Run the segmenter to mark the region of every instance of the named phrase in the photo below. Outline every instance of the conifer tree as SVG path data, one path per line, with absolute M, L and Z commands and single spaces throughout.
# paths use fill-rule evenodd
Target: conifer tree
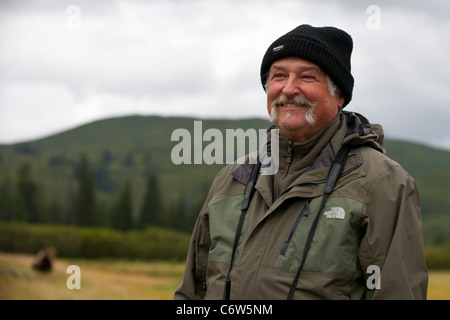
M 78 191 L 75 197 L 74 207 L 77 224 L 81 226 L 90 226 L 95 225 L 96 221 L 96 204 L 95 181 L 86 156 L 82 155 L 80 159 L 78 170 L 78 178 L 79 182 L 78 187 Z
M 38 189 L 36 183 L 32 180 L 30 165 L 26 163 L 19 167 L 17 181 L 17 210 L 18 220 L 20 220 L 32 223 L 36 223 L 41 222 L 41 218 L 40 214 Z
M 130 183 L 128 181 L 123 191 L 120 195 L 119 198 L 115 204 L 112 211 L 112 227 L 121 230 L 128 230 L 132 228 L 132 202 L 131 195 L 132 195 Z
M 158 179 L 155 174 L 151 174 L 148 179 L 146 189 L 144 196 L 143 203 L 140 211 L 139 228 L 143 229 L 150 225 L 159 226 L 165 226 L 165 216 L 161 199 L 160 194 Z
M 175 201 L 170 204 L 167 211 L 168 227 L 172 229 L 180 230 L 181 231 L 185 231 L 187 222 L 186 219 L 186 202 L 182 196 L 178 201 Z
M 0 184 L 0 221 L 11 221 L 15 219 L 14 215 L 16 211 L 16 207 L 15 205 L 14 198 L 13 185 L 9 176 Z

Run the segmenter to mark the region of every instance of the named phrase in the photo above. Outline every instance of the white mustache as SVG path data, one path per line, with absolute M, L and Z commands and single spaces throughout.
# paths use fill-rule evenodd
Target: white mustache
M 278 107 L 288 104 L 300 107 L 307 107 L 308 111 L 306 112 L 305 117 L 306 121 L 312 126 L 316 124 L 316 119 L 314 111 L 314 104 L 309 100 L 304 97 L 296 95 L 294 96 L 289 96 L 282 94 L 275 99 L 274 99 L 271 105 L 271 113 L 270 115 L 273 122 L 276 123 L 278 120 Z M 292 117 L 290 112 L 285 115 L 286 119 Z
M 272 107 L 276 107 L 283 106 L 287 104 L 288 104 L 300 107 L 306 107 L 311 108 L 313 107 L 313 103 L 311 101 L 304 97 L 297 95 L 292 96 L 288 96 L 284 94 L 282 94 L 272 101 Z

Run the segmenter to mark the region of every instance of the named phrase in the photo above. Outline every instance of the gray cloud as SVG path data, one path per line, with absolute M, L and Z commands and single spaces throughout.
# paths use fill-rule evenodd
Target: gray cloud
M 35 138 L 99 118 L 128 114 L 192 115 L 198 117 L 232 117 L 251 116 L 266 117 L 265 97 L 259 81 L 259 67 L 264 52 L 273 40 L 301 23 L 337 26 L 349 32 L 355 41 L 352 68 L 356 82 L 353 100 L 347 108 L 365 114 L 371 121 L 383 123 L 388 137 L 407 139 L 450 148 L 450 135 L 445 128 L 450 121 L 448 85 L 450 81 L 450 68 L 446 62 L 450 49 L 447 39 L 450 27 L 445 16 L 450 6 L 442 1 L 370 1 L 348 0 L 341 1 L 321 0 L 242 1 L 232 0 L 210 1 L 202 0 L 180 1 L 48 1 L 0 1 L 0 69 L 0 142 L 12 142 Z M 370 16 L 366 9 L 375 3 L 380 10 L 380 29 L 370 30 L 366 24 Z M 71 16 L 66 9 L 75 4 L 81 12 L 79 29 L 70 28 Z

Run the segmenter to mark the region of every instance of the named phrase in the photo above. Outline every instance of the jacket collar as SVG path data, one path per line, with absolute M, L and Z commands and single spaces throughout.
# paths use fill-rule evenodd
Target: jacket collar
M 384 143 L 384 135 L 381 125 L 372 124 L 363 116 L 353 112 L 341 111 L 339 115 L 341 119 L 339 126 L 334 135 L 321 151 L 311 166 L 310 166 L 291 184 L 296 186 L 307 185 L 317 185 L 323 182 L 322 180 L 326 179 L 328 173 L 328 169 L 335 160 L 335 156 L 344 143 L 349 143 L 355 146 L 366 145 L 371 147 L 383 153 L 385 152 Z M 272 198 L 271 181 L 272 177 L 269 175 L 260 175 L 256 184 L 256 188 L 269 207 L 273 202 Z M 239 165 L 230 173 L 236 180 L 246 185 L 251 172 L 251 167 L 248 163 Z M 311 193 L 311 189 L 307 192 Z M 356 166 L 360 164 L 353 164 Z

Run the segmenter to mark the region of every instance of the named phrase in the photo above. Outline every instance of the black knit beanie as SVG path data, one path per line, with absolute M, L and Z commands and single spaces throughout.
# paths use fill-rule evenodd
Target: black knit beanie
M 351 65 L 350 61 L 353 44 L 351 36 L 344 31 L 333 27 L 315 27 L 308 25 L 301 25 L 282 36 L 270 45 L 263 58 L 260 74 L 263 87 L 265 87 L 269 71 L 273 62 L 282 58 L 291 56 L 301 58 L 314 63 L 320 67 L 333 81 L 345 96 L 344 107 L 351 101 L 354 81 L 351 71 Z

